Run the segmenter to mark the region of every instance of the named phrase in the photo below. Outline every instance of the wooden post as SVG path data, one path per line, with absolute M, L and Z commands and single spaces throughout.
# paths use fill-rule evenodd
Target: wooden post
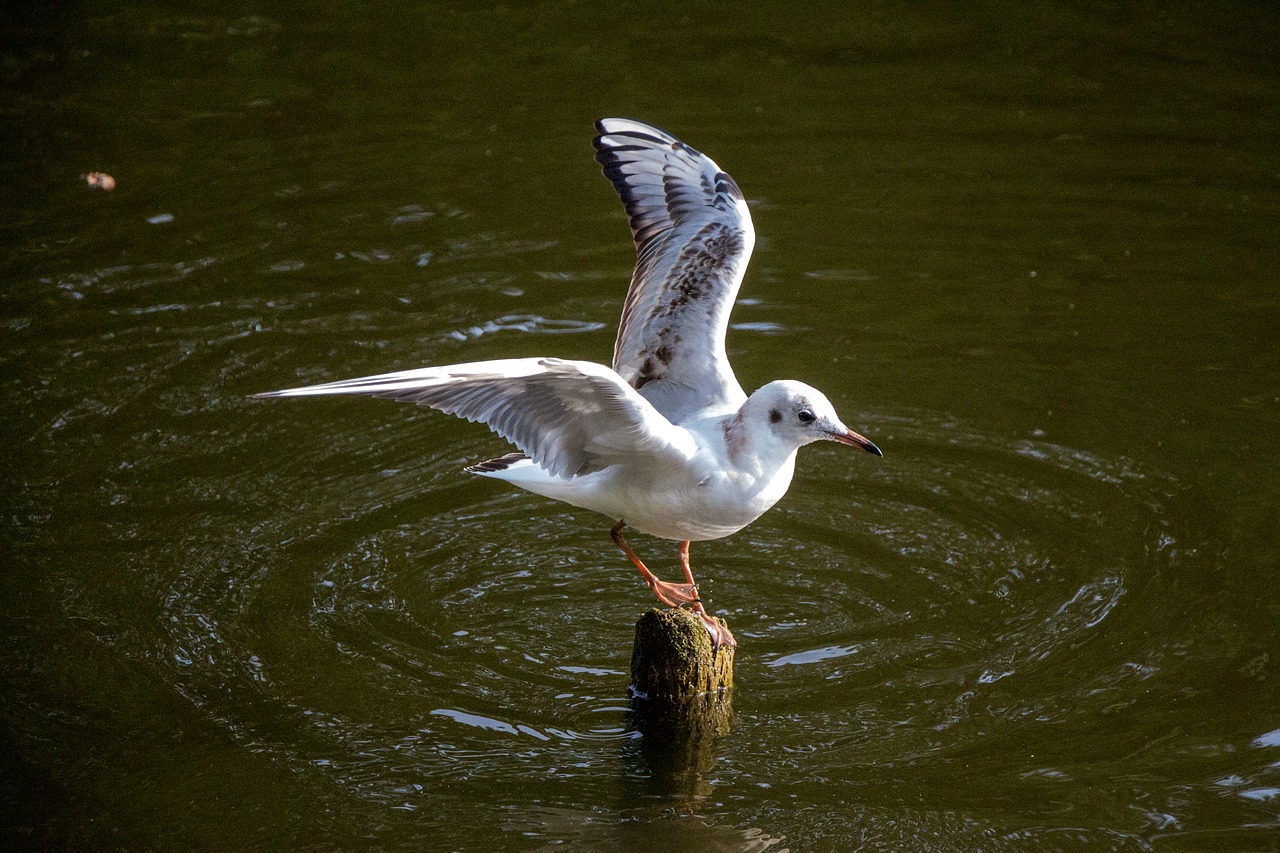
M 731 728 L 734 648 L 725 644 L 713 652 L 710 636 L 700 620 L 686 609 L 650 609 L 637 621 L 631 664 L 632 689 L 631 724 L 642 736 L 631 748 L 647 770 L 645 786 L 652 794 L 675 795 L 697 800 L 710 794 L 708 779 L 714 765 L 713 743 Z
M 708 633 L 696 616 L 686 610 L 653 608 L 642 615 L 636 626 L 631 665 L 632 686 L 637 695 L 654 703 L 674 705 L 686 704 L 706 694 L 716 698 L 732 689 L 734 648 L 725 644 L 714 650 Z

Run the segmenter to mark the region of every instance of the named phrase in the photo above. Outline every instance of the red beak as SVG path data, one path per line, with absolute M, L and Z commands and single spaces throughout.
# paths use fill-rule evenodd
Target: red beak
M 860 448 L 877 456 L 884 456 L 879 448 L 871 441 L 865 437 L 853 431 L 841 432 L 832 431 L 827 433 L 829 437 L 833 440 L 843 444 Z

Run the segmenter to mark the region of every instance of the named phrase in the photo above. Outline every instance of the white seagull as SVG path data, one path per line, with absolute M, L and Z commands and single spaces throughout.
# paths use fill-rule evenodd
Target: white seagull
M 416 369 L 254 395 L 268 397 L 356 394 L 412 402 L 485 424 L 520 450 L 465 469 L 613 518 L 612 538 L 639 570 L 658 600 L 671 607 L 686 605 L 704 622 L 715 647 L 735 642 L 721 621 L 705 612 L 689 563 L 689 542 L 722 538 L 743 529 L 775 504 L 789 489 L 798 447 L 820 440 L 831 440 L 882 455 L 876 444 L 845 426 L 824 394 L 798 381 L 774 380 L 747 397 L 732 371 L 724 348 L 728 321 L 755 239 L 746 201 L 736 182 L 709 158 L 656 127 L 628 119 L 610 118 L 597 121 L 596 158 L 625 206 L 638 256 L 619 326 L 611 368 L 590 362 L 541 357 L 504 359 Z M 676 542 L 686 583 L 663 582 L 647 568 L 622 535 L 627 527 Z

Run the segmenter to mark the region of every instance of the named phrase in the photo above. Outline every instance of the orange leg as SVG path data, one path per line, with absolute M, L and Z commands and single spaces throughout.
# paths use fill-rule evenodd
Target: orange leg
M 691 604 L 691 610 L 702 622 L 709 634 L 715 649 L 723 645 L 732 648 L 736 647 L 736 641 L 720 621 L 706 612 L 698 595 L 697 587 L 693 577 L 689 559 L 690 542 L 686 540 L 679 543 L 678 554 L 687 581 L 686 585 L 661 581 L 646 567 L 623 537 L 626 522 L 620 521 L 611 531 L 612 538 L 639 570 L 659 601 L 671 607 L 677 607 L 683 604 Z
M 613 540 L 631 560 L 641 573 L 658 600 L 670 607 L 678 607 L 682 604 L 694 604 L 698 602 L 698 595 L 696 585 L 692 583 L 691 575 L 686 568 L 686 574 L 691 582 L 687 584 L 675 584 L 662 581 L 648 569 L 623 537 L 625 522 L 621 521 L 610 531 Z M 685 558 L 687 567 L 687 543 L 683 543 L 685 550 Z
M 736 648 L 736 641 L 720 621 L 706 612 L 700 599 L 692 603 L 691 611 L 700 618 L 711 637 L 713 643 L 713 647 L 718 649 L 722 645 L 726 645 L 732 648 Z M 680 541 L 678 550 L 679 558 L 689 584 L 694 586 L 694 582 L 689 559 L 690 541 Z
M 679 558 L 687 580 L 690 585 L 696 585 L 692 574 L 689 555 L 690 541 L 686 540 L 679 543 L 678 552 Z

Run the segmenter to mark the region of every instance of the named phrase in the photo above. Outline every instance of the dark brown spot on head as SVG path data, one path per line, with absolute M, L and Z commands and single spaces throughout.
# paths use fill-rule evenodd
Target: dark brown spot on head
M 770 410 L 769 419 L 771 423 L 777 423 L 782 419 L 782 415 L 780 411 L 776 408 Z

